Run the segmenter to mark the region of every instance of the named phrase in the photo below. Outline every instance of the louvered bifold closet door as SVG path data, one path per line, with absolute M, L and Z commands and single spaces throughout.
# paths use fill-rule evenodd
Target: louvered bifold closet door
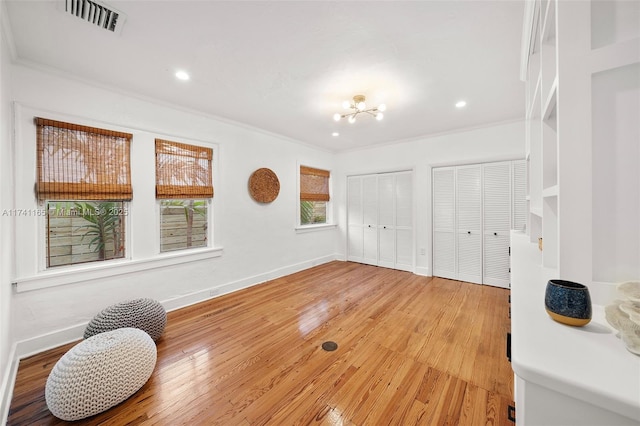
M 433 186 L 433 245 L 432 249 L 433 253 L 433 275 L 446 278 L 456 279 L 456 236 L 455 213 L 456 209 L 455 202 L 455 168 L 434 168 L 432 176 Z
M 362 176 L 363 216 L 363 263 L 378 265 L 378 205 L 377 176 Z
M 395 228 L 396 236 L 396 249 L 395 268 L 407 271 L 414 271 L 413 261 L 414 257 L 413 228 L 413 176 L 411 172 L 402 172 L 395 175 L 395 194 L 396 216 L 396 224 Z
M 457 279 L 474 283 L 482 284 L 482 199 L 481 176 L 482 170 L 480 165 L 457 167 L 456 174 L 457 252 Z
M 347 212 L 348 218 L 348 254 L 347 259 L 351 261 L 363 263 L 363 219 L 362 196 L 362 178 L 358 176 L 352 176 L 347 178 L 348 182 L 347 194 L 348 200 Z
M 391 268 L 395 267 L 395 174 L 382 174 L 378 176 L 378 230 L 379 242 L 378 265 L 384 267 Z
M 509 161 L 502 163 L 491 163 L 483 165 L 483 219 L 484 223 L 483 272 L 483 283 L 490 285 L 507 288 L 509 287 L 509 248 L 511 221 L 511 189 L 510 185 L 511 173 L 511 165 Z
M 513 196 L 512 203 L 512 229 L 520 231 L 526 231 L 527 216 L 526 187 L 527 187 L 526 182 L 527 177 L 525 160 L 512 161 L 512 192 Z

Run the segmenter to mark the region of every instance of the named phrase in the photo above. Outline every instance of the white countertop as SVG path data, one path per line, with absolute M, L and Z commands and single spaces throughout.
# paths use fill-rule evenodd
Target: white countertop
M 616 331 L 609 326 L 604 316 L 604 306 L 593 305 L 592 321 L 584 327 L 572 327 L 555 322 L 545 312 L 544 297 L 547 281 L 552 278 L 570 279 L 570 277 L 558 277 L 555 269 L 543 268 L 540 264 L 541 257 L 536 244 L 530 242 L 528 235 L 512 230 L 511 239 L 511 301 L 512 367 L 517 377 L 630 418 L 640 422 L 640 357 L 629 352 L 622 341 L 615 336 Z M 591 286 L 598 284 L 582 283 Z

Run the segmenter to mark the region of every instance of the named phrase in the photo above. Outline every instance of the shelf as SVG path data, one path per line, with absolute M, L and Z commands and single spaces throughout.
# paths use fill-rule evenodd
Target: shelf
M 635 38 L 609 45 L 592 50 L 589 59 L 591 72 L 596 73 L 613 69 L 639 62 L 640 60 L 640 38 Z
M 533 207 L 530 209 L 530 213 L 541 218 L 542 218 L 542 210 L 541 208 L 537 208 Z
M 554 185 L 543 189 L 542 196 L 546 198 L 547 197 L 557 197 L 558 195 L 558 185 Z

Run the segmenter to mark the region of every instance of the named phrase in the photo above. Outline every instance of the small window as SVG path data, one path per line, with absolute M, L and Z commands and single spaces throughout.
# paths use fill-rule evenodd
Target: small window
M 301 201 L 300 208 L 300 221 L 301 225 L 320 224 L 327 223 L 327 201 Z
M 162 252 L 208 246 L 208 225 L 209 221 L 208 204 L 213 195 L 212 170 L 213 149 L 176 142 L 156 139 L 155 143 L 156 151 L 156 198 L 160 200 L 160 251 Z
M 161 252 L 207 246 L 208 224 L 208 215 L 207 200 L 185 199 L 174 199 L 170 200 L 161 200 L 160 218 L 161 220 Z
M 125 257 L 125 217 L 127 213 L 127 202 L 133 198 L 130 174 L 130 152 L 131 134 L 84 126 L 40 118 L 36 118 L 37 134 L 37 176 L 36 194 L 39 201 L 46 206 L 46 266 L 51 267 L 121 258 Z
M 47 216 L 47 267 L 59 266 L 123 258 L 125 253 L 125 222 L 124 218 L 127 214 L 126 202 L 118 201 L 48 201 L 46 206 Z
M 330 172 L 328 171 L 304 166 L 300 166 L 300 225 L 327 224 L 328 204 L 330 199 L 329 188 Z

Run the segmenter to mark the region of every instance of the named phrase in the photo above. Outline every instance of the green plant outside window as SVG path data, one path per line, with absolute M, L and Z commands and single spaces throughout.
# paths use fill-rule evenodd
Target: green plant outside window
M 125 254 L 125 223 L 124 218 L 128 213 L 126 204 L 122 201 L 47 201 L 47 267 L 52 267 L 123 258 Z
M 207 240 L 208 230 L 207 200 L 181 199 L 174 199 L 170 200 L 161 200 L 160 208 L 161 230 L 161 252 L 201 247 L 205 247 L 208 245 Z
M 327 222 L 327 214 L 326 210 L 327 202 L 325 201 L 300 201 L 300 221 L 301 225 L 323 224 Z

